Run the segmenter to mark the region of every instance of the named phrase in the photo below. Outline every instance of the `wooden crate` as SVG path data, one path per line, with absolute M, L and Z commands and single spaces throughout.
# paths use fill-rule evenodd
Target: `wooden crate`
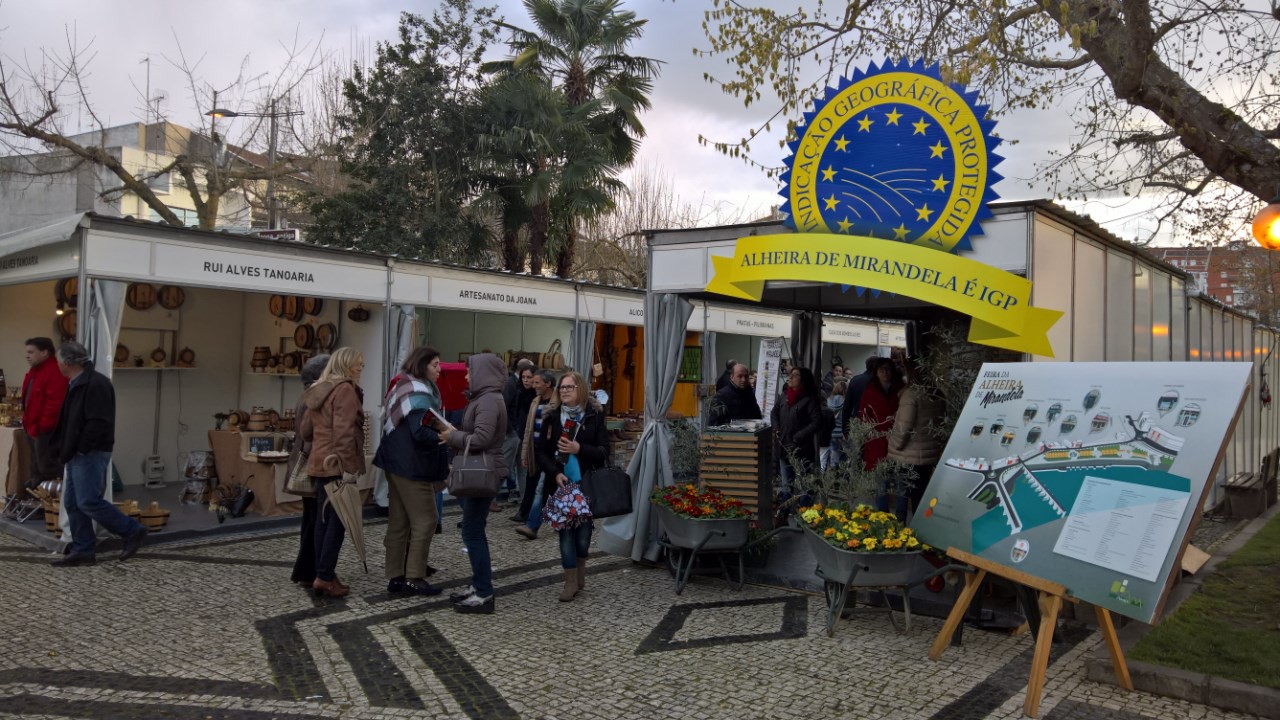
M 706 484 L 742 501 L 755 515 L 762 528 L 771 528 L 773 515 L 773 483 L 777 472 L 773 452 L 773 428 L 765 427 L 756 432 L 704 431 L 702 438 L 704 452 L 700 470 L 700 478 Z

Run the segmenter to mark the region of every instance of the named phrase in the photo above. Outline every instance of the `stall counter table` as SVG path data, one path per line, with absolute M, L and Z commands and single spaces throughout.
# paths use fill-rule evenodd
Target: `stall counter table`
M 0 428 L 0 477 L 4 477 L 4 494 L 8 496 L 22 493 L 29 474 L 30 448 L 23 428 Z
M 245 433 L 227 431 L 209 430 L 208 435 L 210 447 L 213 453 L 219 486 L 248 486 L 255 494 L 249 510 L 263 516 L 273 516 L 300 513 L 302 509 L 302 498 L 284 491 L 287 462 L 259 462 L 245 451 Z M 372 456 L 367 456 L 366 465 L 370 470 L 357 481 L 357 488 L 362 491 L 362 500 L 367 500 L 374 483 Z M 282 433 L 277 433 L 281 437 L 287 437 Z

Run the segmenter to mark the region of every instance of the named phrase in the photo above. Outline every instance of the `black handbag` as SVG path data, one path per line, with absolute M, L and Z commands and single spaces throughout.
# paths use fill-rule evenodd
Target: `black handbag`
M 632 485 L 630 476 L 621 469 L 613 467 L 604 467 L 592 471 L 586 474 L 581 481 L 581 490 L 586 497 L 591 510 L 592 517 L 598 519 L 630 514 L 633 510 Z
M 494 460 L 487 451 L 474 454 L 470 454 L 471 438 L 468 438 L 464 452 L 454 457 L 451 471 L 446 482 L 446 489 L 451 496 L 462 498 L 492 498 L 498 495 L 500 483 Z

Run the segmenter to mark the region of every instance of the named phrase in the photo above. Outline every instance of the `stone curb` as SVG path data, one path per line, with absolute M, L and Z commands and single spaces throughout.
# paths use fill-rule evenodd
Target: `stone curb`
M 1280 690 L 1144 662 L 1129 660 L 1128 665 L 1135 690 L 1271 719 L 1280 720 Z M 1206 576 L 1214 572 L 1220 564 L 1237 551 L 1276 515 L 1280 515 L 1280 504 L 1276 504 L 1250 522 L 1218 549 L 1198 574 L 1182 581 L 1170 593 L 1162 615 L 1167 616 L 1198 589 Z M 1087 678 L 1093 682 L 1117 684 L 1108 653 L 1103 648 L 1088 657 L 1086 661 Z M 1153 626 L 1131 621 L 1117 632 L 1123 650 L 1127 653 Z

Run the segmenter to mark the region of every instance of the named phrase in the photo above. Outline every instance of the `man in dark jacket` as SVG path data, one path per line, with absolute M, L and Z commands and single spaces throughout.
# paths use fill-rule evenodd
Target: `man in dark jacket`
M 749 383 L 750 371 L 744 364 L 737 364 L 733 369 L 730 383 L 719 390 L 713 398 L 708 416 L 708 424 L 713 426 L 726 424 L 732 420 L 762 419 L 761 411 L 754 392 Z
M 21 391 L 23 408 L 22 424 L 31 450 L 30 470 L 27 487 L 35 487 L 45 481 L 61 479 L 63 473 L 62 464 L 49 446 L 49 440 L 56 426 L 63 401 L 66 395 L 68 382 L 59 369 L 52 340 L 45 337 L 27 339 L 25 346 L 26 358 L 31 368 L 23 379 Z
M 103 496 L 111 466 L 110 460 L 114 444 L 115 401 L 114 390 L 110 380 L 95 370 L 84 346 L 73 341 L 62 343 L 57 352 L 57 362 L 62 373 L 69 381 L 67 394 L 49 444 L 59 452 L 59 459 L 67 468 L 61 504 L 69 516 L 72 543 L 71 552 L 51 564 L 60 567 L 94 564 L 96 539 L 93 521 L 125 540 L 119 560 L 127 560 L 137 552 L 147 532 L 139 522 L 125 515 Z
M 881 360 L 879 356 L 873 355 L 865 360 L 865 371 L 849 380 L 844 403 L 842 407 L 839 426 L 848 429 L 851 415 L 856 415 L 860 411 L 862 395 L 869 383 L 875 375 L 875 369 Z

